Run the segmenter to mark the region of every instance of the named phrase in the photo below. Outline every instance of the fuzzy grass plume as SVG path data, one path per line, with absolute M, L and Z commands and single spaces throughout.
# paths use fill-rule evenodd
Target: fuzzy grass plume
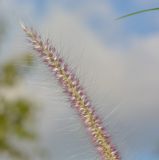
M 101 160 L 120 160 L 120 157 L 117 151 L 113 145 L 112 146 L 111 140 L 101 121 L 101 120 L 96 114 L 94 108 L 91 103 L 86 94 L 75 75 L 69 67 L 60 56 L 58 52 L 55 48 L 55 47 L 50 44 L 49 39 L 47 39 L 44 43 L 42 40 L 40 35 L 35 31 L 31 28 L 26 27 L 22 23 L 22 28 L 26 34 L 30 43 L 31 43 L 33 47 L 37 52 L 43 60 L 49 67 L 54 74 L 57 80 L 70 100 L 71 106 L 73 106 L 80 117 L 88 132 L 92 140 L 92 141 L 100 155 Z

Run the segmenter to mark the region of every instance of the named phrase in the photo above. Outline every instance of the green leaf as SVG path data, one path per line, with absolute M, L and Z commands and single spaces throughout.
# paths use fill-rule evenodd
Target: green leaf
M 118 20 L 132 16 L 137 15 L 142 13 L 155 11 L 159 11 L 159 8 L 149 8 L 151 9 L 147 9 L 141 10 L 127 14 L 117 18 L 116 20 Z
M 14 63 L 10 62 L 11 63 L 6 63 L 2 68 L 2 77 L 1 75 L 2 79 L 1 77 L 1 83 L 5 84 L 3 85 L 11 86 L 15 84 L 18 77 L 18 72 L 16 67 Z

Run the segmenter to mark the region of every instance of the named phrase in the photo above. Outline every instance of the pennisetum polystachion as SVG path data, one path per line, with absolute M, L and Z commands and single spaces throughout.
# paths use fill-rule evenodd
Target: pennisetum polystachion
M 68 64 L 65 63 L 64 60 L 59 54 L 55 47 L 50 44 L 49 39 L 48 39 L 44 42 L 39 34 L 31 28 L 26 27 L 25 25 L 21 24 L 22 29 L 23 29 L 27 36 L 29 41 L 32 45 L 34 49 L 48 66 L 54 74 L 57 80 L 69 99 L 70 103 L 79 115 L 92 140 L 92 141 L 96 148 L 100 156 L 101 160 L 119 160 L 121 159 L 118 152 L 114 146 L 111 141 L 111 137 L 109 136 L 107 131 L 103 126 L 102 120 L 100 119 L 95 110 L 83 88 L 80 84 L 79 80 L 76 76 L 72 71 Z

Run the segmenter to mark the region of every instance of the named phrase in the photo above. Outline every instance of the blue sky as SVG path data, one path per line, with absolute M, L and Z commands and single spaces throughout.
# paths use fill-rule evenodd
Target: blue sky
M 105 44 L 112 44 L 117 47 L 125 48 L 125 44 L 132 40 L 135 37 L 145 37 L 152 36 L 159 33 L 159 24 L 158 19 L 159 15 L 159 11 L 138 15 L 117 21 L 115 19 L 118 17 L 126 14 L 132 12 L 142 9 L 152 8 L 155 7 L 159 7 L 159 0 L 152 0 L 151 2 L 147 0 L 139 0 L 129 1 L 117 0 L 119 1 L 113 0 L 99 0 L 101 1 L 96 0 L 91 2 L 90 0 L 52 0 L 27 0 L 29 1 L 23 0 L 16 0 L 23 5 L 26 3 L 32 4 L 34 7 L 34 11 L 35 15 L 34 15 L 40 25 L 42 19 L 47 15 L 48 11 L 53 10 L 57 6 L 62 8 L 73 14 L 76 14 L 76 12 L 83 12 L 83 8 L 88 11 L 88 15 L 81 18 L 82 23 L 87 26 L 88 29 L 92 30 L 101 41 Z M 115 14 L 110 16 L 110 18 L 106 15 L 93 11 L 89 12 L 92 2 L 102 5 L 104 6 L 107 13 L 107 7 L 111 7 Z M 109 32 L 110 28 L 118 25 L 123 27 L 120 31 L 115 31 Z M 122 36 L 122 41 L 120 40 Z
M 152 34 L 158 32 L 159 32 L 159 23 L 157 22 L 159 14 L 159 11 L 155 11 L 157 12 L 154 12 L 143 14 L 129 18 L 120 21 L 124 21 L 124 25 L 126 32 L 127 30 L 128 35 L 135 34 L 139 34 L 143 35 L 148 34 Z M 111 0 L 106 1 L 102 0 L 104 1 L 100 1 L 97 3 L 102 3 L 106 5 L 109 2 L 117 13 L 117 16 L 121 16 L 128 13 L 136 11 L 142 9 L 152 8 L 155 7 L 159 7 L 159 3 L 158 0 L 154 0 L 150 2 L 146 0 L 134 1 L 129 1 L 117 0 L 119 1 Z M 36 12 L 37 10 L 37 15 L 43 16 L 47 10 L 47 6 L 48 8 L 50 4 L 51 5 L 53 6 L 57 4 L 60 5 L 66 9 L 71 10 L 79 9 L 83 7 L 85 5 L 86 1 L 80 0 L 82 1 L 72 0 L 63 0 L 55 1 L 57 0 L 52 1 L 48 0 L 35 0 L 31 2 L 35 5 Z M 96 30 L 100 29 L 100 25 L 102 25 L 102 20 L 105 21 L 103 17 L 97 16 L 99 17 L 95 17 L 96 21 L 97 22 L 91 25 L 96 25 L 91 28 L 95 28 Z M 20 2 L 22 3 L 25 1 L 23 0 Z M 91 3 L 88 4 L 91 5 Z

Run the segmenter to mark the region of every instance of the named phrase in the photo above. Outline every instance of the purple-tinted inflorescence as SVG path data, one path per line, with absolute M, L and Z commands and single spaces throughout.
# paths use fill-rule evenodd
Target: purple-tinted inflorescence
M 64 91 L 68 96 L 72 106 L 75 108 L 80 117 L 88 131 L 89 134 L 97 150 L 100 155 L 102 160 L 120 160 L 120 158 L 118 153 L 115 147 L 111 144 L 111 140 L 102 123 L 100 119 L 96 114 L 94 109 L 88 97 L 84 91 L 75 75 L 64 61 L 59 55 L 55 48 L 56 47 L 54 47 L 50 45 L 49 40 L 46 40 L 46 42 L 43 42 L 40 35 L 39 35 L 31 28 L 25 27 L 27 26 L 22 25 L 22 27 L 29 39 L 28 39 L 32 44 L 34 49 L 39 53 L 40 57 L 42 57 L 44 62 L 45 62 L 54 73 L 56 78 L 64 90 Z

